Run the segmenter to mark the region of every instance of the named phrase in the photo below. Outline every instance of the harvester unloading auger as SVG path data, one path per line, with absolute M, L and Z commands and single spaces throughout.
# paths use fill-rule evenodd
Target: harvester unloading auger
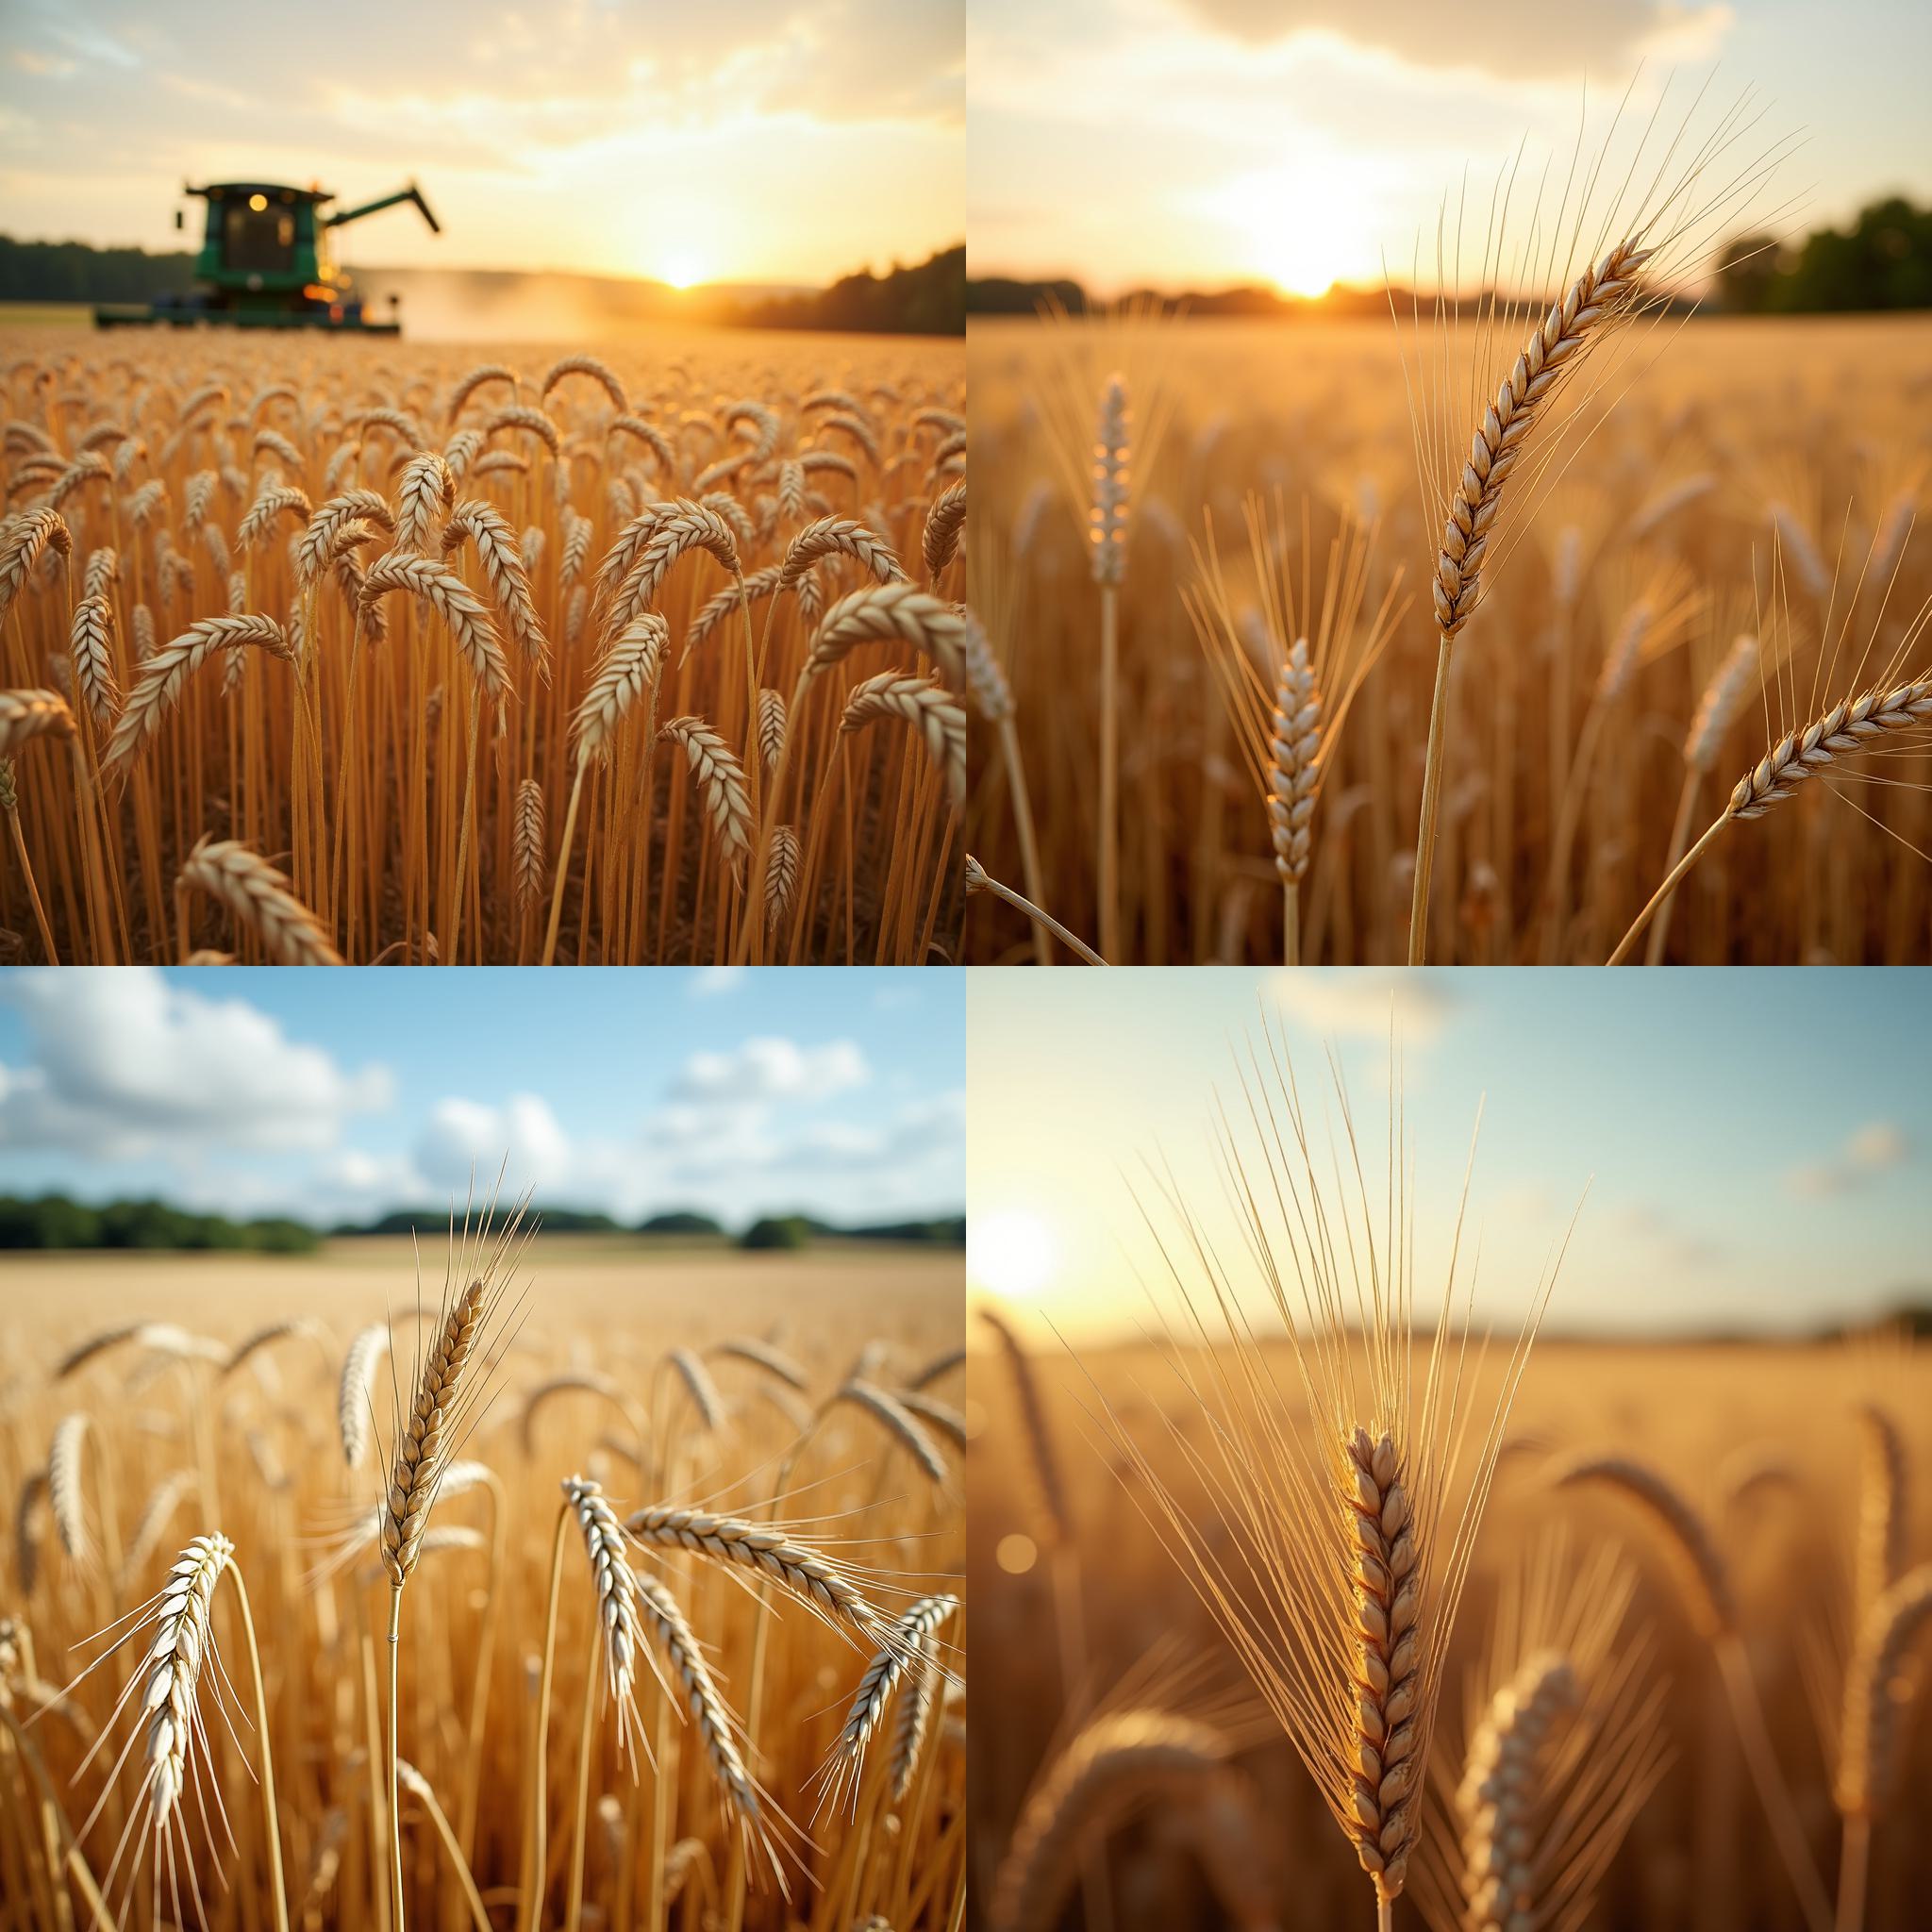
M 333 215 L 321 212 L 336 197 L 325 190 L 260 183 L 230 182 L 183 190 L 207 203 L 207 229 L 194 269 L 196 287 L 187 293 L 161 296 L 149 305 L 103 305 L 93 310 L 97 327 L 153 325 L 304 328 L 392 335 L 400 332 L 400 322 L 366 319 L 363 302 L 333 260 L 328 236 L 335 228 L 401 203 L 413 202 L 434 233 L 441 229 L 416 184 Z

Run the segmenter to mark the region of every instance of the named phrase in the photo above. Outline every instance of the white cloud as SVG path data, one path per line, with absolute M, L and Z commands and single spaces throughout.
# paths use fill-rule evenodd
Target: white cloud
M 1903 1129 L 1892 1122 L 1872 1122 L 1853 1133 L 1837 1155 L 1794 1168 L 1786 1175 L 1789 1189 L 1801 1196 L 1824 1198 L 1858 1191 L 1873 1184 L 1879 1174 L 1906 1164 L 1912 1155 L 1911 1143 Z
M 458 1097 L 447 1097 L 436 1104 L 413 1149 L 417 1170 L 434 1189 L 466 1188 L 474 1175 L 480 1187 L 493 1183 L 500 1166 L 506 1193 L 515 1195 L 527 1190 L 551 1191 L 573 1177 L 572 1142 L 548 1104 L 539 1096 L 520 1092 L 498 1108 Z
M 693 970 L 688 982 L 687 994 L 691 999 L 712 998 L 740 990 L 746 984 L 747 969 L 734 966 L 714 965 Z
M 158 1155 L 186 1164 L 209 1147 L 329 1149 L 338 1142 L 348 1115 L 389 1108 L 393 1098 L 393 1077 L 380 1065 L 347 1071 L 325 1051 L 289 1040 L 278 1021 L 241 999 L 207 997 L 145 968 L 68 969 L 8 975 L 0 992 L 21 1013 L 31 1038 L 32 1058 L 26 1066 L 0 1067 L 0 1146 L 58 1148 L 104 1160 Z
M 1295 969 L 1272 974 L 1266 990 L 1274 1001 L 1317 1032 L 1389 1042 L 1392 1033 L 1398 1046 L 1422 1047 L 1432 1043 L 1459 1009 L 1460 1001 L 1439 977 L 1423 973 L 1370 970 L 1337 973 Z
M 732 1108 L 771 1100 L 821 1100 L 868 1082 L 871 1072 L 859 1048 L 852 1041 L 835 1041 L 809 1049 L 783 1037 L 750 1038 L 729 1052 L 702 1051 L 691 1055 L 673 1083 L 672 1097 L 708 1108 Z

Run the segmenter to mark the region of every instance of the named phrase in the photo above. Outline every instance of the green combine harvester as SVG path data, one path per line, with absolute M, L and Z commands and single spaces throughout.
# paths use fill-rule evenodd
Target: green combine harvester
M 94 323 L 99 327 L 162 325 L 318 329 L 393 336 L 401 331 L 398 320 L 369 320 L 348 276 L 337 269 L 327 239 L 333 229 L 401 203 L 413 202 L 434 233 L 441 229 L 416 184 L 332 215 L 321 212 L 336 197 L 326 191 L 261 183 L 233 182 L 184 188 L 184 193 L 206 200 L 207 228 L 194 269 L 196 287 L 185 294 L 161 296 L 148 305 L 105 305 L 94 308 Z M 176 209 L 175 226 L 184 226 L 182 212 Z

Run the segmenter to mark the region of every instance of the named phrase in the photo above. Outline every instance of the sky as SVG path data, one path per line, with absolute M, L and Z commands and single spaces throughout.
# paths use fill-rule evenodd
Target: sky
M 337 0 L 321 9 L 279 0 L 0 0 L 0 224 L 21 238 L 179 248 L 172 220 L 182 180 L 262 178 L 331 188 L 348 207 L 418 179 L 445 231 L 433 237 L 411 207 L 392 209 L 341 232 L 342 253 L 354 266 L 559 269 L 675 281 L 823 283 L 850 271 L 920 260 L 963 237 L 964 0 L 708 0 L 685 7 L 624 0 L 528 0 L 522 5 Z
M 1403 1105 L 1414 1159 L 1417 1306 L 1439 1294 L 1477 1118 L 1464 1261 L 1480 1242 L 1474 1307 L 1500 1322 L 1519 1319 L 1568 1235 L 1547 1322 L 1552 1330 L 1592 1333 L 1797 1332 L 1932 1298 L 1932 1063 L 1922 1042 L 1932 971 L 1810 970 L 1296 972 L 1184 968 L 1078 973 L 974 972 L 969 991 L 969 1288 L 1036 1308 L 1070 1336 L 1133 1335 L 1148 1324 L 1145 1283 L 1160 1279 L 1155 1234 L 1174 1230 L 1152 1180 L 1165 1167 L 1227 1257 L 1244 1257 L 1210 1151 L 1214 1105 L 1241 1106 L 1234 1053 L 1259 1037 L 1262 1011 L 1280 1018 L 1324 1172 L 1337 1112 L 1326 1053 L 1335 1048 L 1375 1195 L 1385 1168 L 1391 1017 L 1400 1031 Z
M 1924 76 L 1932 67 L 1932 7 L 1909 0 L 1614 0 L 1553 8 L 1544 0 L 1492 0 L 1469 20 L 1416 0 L 973 0 L 969 11 L 970 127 L 969 249 L 974 274 L 1074 275 L 1103 295 L 1139 285 L 1178 289 L 1270 282 L 1291 293 L 1317 294 L 1334 281 L 1380 286 L 1383 260 L 1407 268 L 1418 233 L 1433 241 L 1441 198 L 1469 180 L 1485 186 L 1525 139 L 1531 157 L 1571 150 L 1585 93 L 1607 108 L 1640 73 L 1633 104 L 1642 112 L 1674 71 L 1674 101 L 1715 73 L 1709 99 L 1728 103 L 1748 90 L 1763 104 L 1762 142 L 1795 133 L 1805 142 L 1756 207 L 1769 214 L 1796 198 L 1781 232 L 1842 222 L 1887 191 L 1932 195 L 1932 125 L 1924 112 Z
M 507 1157 L 506 1193 L 533 1190 L 541 1204 L 602 1208 L 629 1223 L 664 1208 L 700 1208 L 736 1230 L 761 1214 L 802 1210 L 843 1224 L 959 1213 L 964 1191 L 964 1034 L 959 975 L 892 969 L 707 969 L 579 973 L 557 998 L 549 977 L 513 969 L 454 972 L 69 969 L 16 969 L 0 976 L 0 1193 L 60 1191 L 89 1201 L 152 1196 L 236 1218 L 286 1213 L 318 1225 L 462 1198 L 473 1172 L 487 1185 Z

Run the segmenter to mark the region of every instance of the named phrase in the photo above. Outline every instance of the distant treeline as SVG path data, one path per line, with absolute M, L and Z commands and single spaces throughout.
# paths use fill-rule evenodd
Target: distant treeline
M 964 327 L 966 279 L 963 243 L 912 267 L 895 267 L 881 277 L 865 272 L 843 277 L 824 291 L 749 303 L 727 289 L 679 293 L 658 284 L 605 282 L 614 295 L 629 288 L 645 298 L 645 310 L 724 325 L 791 329 L 914 334 L 960 334 Z M 23 242 L 0 234 L 0 301 L 69 304 L 140 303 L 192 288 L 193 257 L 188 253 L 150 254 L 138 248 L 97 249 L 78 242 Z M 412 272 L 422 276 L 466 272 L 426 269 Z M 502 277 L 541 285 L 543 275 Z
M 938 335 L 963 333 L 967 289 L 965 246 L 961 243 L 913 268 L 895 268 L 880 278 L 867 273 L 845 276 L 819 293 L 757 305 L 742 311 L 739 319 L 748 325 L 776 328 Z
M 238 1222 L 223 1216 L 187 1212 L 155 1200 L 123 1201 L 94 1208 L 56 1193 L 30 1199 L 0 1195 L 0 1249 L 81 1249 L 198 1251 L 227 1250 L 287 1254 L 309 1253 L 319 1244 L 317 1231 L 294 1220 L 276 1218 Z
M 290 1218 L 236 1222 L 221 1216 L 190 1213 L 153 1200 L 117 1202 L 96 1207 L 51 1192 L 32 1199 L 0 1195 L 0 1249 L 61 1249 L 232 1250 L 287 1254 L 312 1253 L 324 1232 Z M 806 1216 L 759 1218 L 737 1237 L 737 1245 L 749 1250 L 803 1247 L 815 1238 L 963 1247 L 964 1217 L 842 1227 Z M 603 1213 L 565 1208 L 538 1208 L 530 1210 L 545 1232 L 696 1238 L 723 1242 L 731 1239 L 718 1220 L 698 1211 L 659 1212 L 632 1226 Z M 446 1207 L 394 1210 L 366 1223 L 338 1224 L 325 1232 L 342 1238 L 434 1232 L 450 1222 Z
M 1823 229 L 1789 244 L 1763 234 L 1736 237 L 1721 252 L 1716 289 L 1702 311 L 1739 314 L 1909 311 L 1932 308 L 1932 212 L 1895 196 L 1866 208 L 1848 230 Z M 1123 299 L 1156 298 L 1194 317 L 1242 317 L 1266 319 L 1389 317 L 1391 297 L 1386 288 L 1337 288 L 1322 298 L 1289 297 L 1271 288 L 1243 286 L 1212 291 L 1132 291 Z M 1077 315 L 1089 308 L 1088 292 L 1071 278 L 1034 281 L 991 277 L 968 281 L 965 305 L 970 314 L 1032 315 L 1050 301 Z M 1394 291 L 1396 312 L 1406 314 L 1407 291 Z

